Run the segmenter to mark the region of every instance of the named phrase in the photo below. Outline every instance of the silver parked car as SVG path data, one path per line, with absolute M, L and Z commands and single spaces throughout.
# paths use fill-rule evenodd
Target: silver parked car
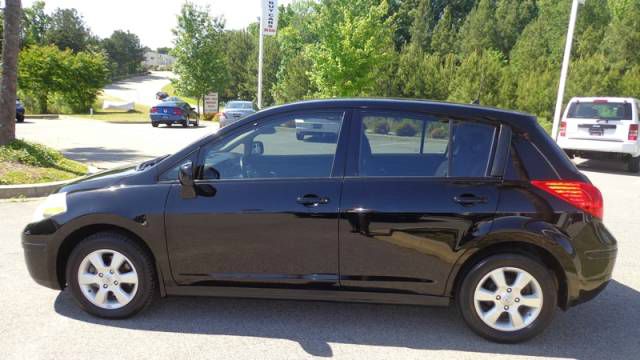
M 220 116 L 220 127 L 224 127 L 242 119 L 252 114 L 256 113 L 253 103 L 250 101 L 229 101 L 225 106 L 224 110 Z

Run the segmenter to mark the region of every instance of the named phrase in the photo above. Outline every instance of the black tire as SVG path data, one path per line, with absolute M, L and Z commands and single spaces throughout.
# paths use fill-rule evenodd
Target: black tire
M 197 117 L 195 121 L 195 124 L 194 125 L 196 128 L 199 127 L 199 118 Z
M 184 128 L 187 128 L 189 125 L 189 120 L 187 119 L 188 120 L 184 120 L 181 124 Z
M 83 240 L 73 249 L 67 263 L 66 277 L 69 288 L 78 305 L 89 314 L 103 318 L 116 319 L 131 317 L 148 306 L 155 297 L 157 289 L 157 278 L 154 265 L 150 254 L 133 240 L 126 236 L 115 232 L 101 232 L 90 236 Z M 105 309 L 95 305 L 84 296 L 78 281 L 78 270 L 84 258 L 93 252 L 101 249 L 113 250 L 122 254 L 130 260 L 138 274 L 138 287 L 135 294 L 129 303 L 118 309 Z
M 302 141 L 300 140 L 304 140 L 305 135 L 302 133 L 296 133 L 296 139 Z
M 166 127 L 172 127 L 172 123 L 166 123 Z
M 159 124 L 157 123 L 152 123 L 152 126 L 155 128 L 157 128 Z
M 17 123 L 23 123 L 25 119 L 24 115 L 18 115 L 16 118 Z
M 460 284 L 457 293 L 457 304 L 466 323 L 474 332 L 491 341 L 503 343 L 516 343 L 528 340 L 541 333 L 550 323 L 553 317 L 557 303 L 557 284 L 554 276 L 541 262 L 525 256 L 516 254 L 499 254 L 484 259 L 477 263 L 467 274 Z M 479 283 L 489 272 L 502 267 L 510 267 L 522 269 L 534 277 L 538 282 L 542 291 L 543 304 L 538 317 L 525 328 L 514 331 L 502 331 L 489 326 L 481 319 L 476 310 L 473 297 L 475 290 Z
M 640 157 L 634 157 L 630 159 L 629 159 L 627 163 L 628 171 L 631 173 L 636 173 L 640 172 Z

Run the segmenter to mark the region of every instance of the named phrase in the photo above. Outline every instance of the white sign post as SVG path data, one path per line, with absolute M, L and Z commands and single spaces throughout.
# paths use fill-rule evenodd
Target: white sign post
M 264 37 L 265 36 L 275 36 L 277 31 L 278 19 L 278 13 L 277 0 L 262 0 L 262 16 L 260 19 L 259 46 L 258 73 L 258 92 L 257 96 L 258 108 L 262 109 L 262 90 L 263 68 Z
M 205 94 L 204 105 L 204 113 L 206 114 L 217 113 L 219 109 L 218 98 L 218 94 L 217 92 L 213 92 L 206 95 Z

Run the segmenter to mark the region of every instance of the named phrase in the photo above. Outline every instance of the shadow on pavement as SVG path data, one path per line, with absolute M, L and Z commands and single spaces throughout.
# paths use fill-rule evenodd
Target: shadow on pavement
M 139 161 L 153 158 L 153 156 L 143 154 L 135 150 L 125 149 L 108 149 L 101 147 L 81 147 L 77 148 L 66 149 L 62 151 L 64 155 L 74 160 L 82 162 L 128 162 Z
M 602 173 L 621 175 L 625 176 L 634 177 L 639 177 L 640 173 L 632 173 L 627 171 L 627 166 L 626 162 L 619 160 L 584 160 L 577 163 L 578 168 L 582 171 L 588 171 Z
M 594 300 L 565 312 L 558 311 L 550 327 L 540 336 L 524 344 L 505 345 L 488 342 L 469 331 L 454 308 L 436 308 L 409 306 L 236 299 L 180 297 L 171 297 L 157 301 L 146 311 L 131 319 L 114 321 L 96 318 L 85 313 L 76 306 L 69 291 L 61 292 L 54 303 L 55 311 L 66 317 L 99 325 L 139 330 L 208 335 L 225 335 L 295 340 L 310 355 L 321 357 L 333 357 L 330 343 L 398 347 L 414 349 L 445 350 L 582 359 L 636 359 L 640 349 L 638 326 L 640 322 L 640 292 L 613 280 L 604 292 Z

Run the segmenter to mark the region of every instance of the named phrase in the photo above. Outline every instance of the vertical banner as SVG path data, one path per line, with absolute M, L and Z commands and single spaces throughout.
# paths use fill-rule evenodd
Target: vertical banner
M 278 11 L 277 0 L 262 0 L 262 17 L 261 19 L 262 33 L 267 36 L 272 36 L 276 35 L 278 23 Z

